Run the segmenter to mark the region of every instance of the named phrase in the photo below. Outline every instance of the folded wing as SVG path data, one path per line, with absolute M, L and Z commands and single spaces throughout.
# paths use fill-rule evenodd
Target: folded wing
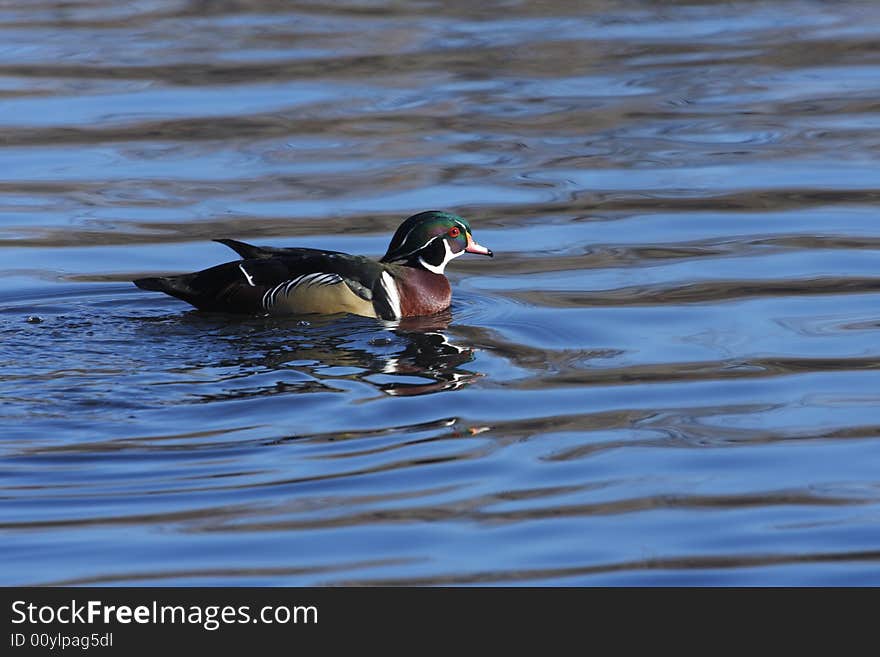
M 233 240 L 217 240 L 233 249 L 244 258 L 239 261 L 229 262 L 197 272 L 175 276 L 144 278 L 133 281 L 142 289 L 160 291 L 183 300 L 202 310 L 247 313 L 293 314 L 346 312 L 367 316 L 376 316 L 373 304 L 373 291 L 382 274 L 382 266 L 369 258 L 304 248 L 272 248 L 258 247 Z

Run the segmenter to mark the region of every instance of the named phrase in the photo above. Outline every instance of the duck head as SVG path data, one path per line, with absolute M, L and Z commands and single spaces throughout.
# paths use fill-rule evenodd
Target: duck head
M 473 239 L 470 226 L 465 219 L 452 213 L 437 211 L 426 211 L 407 218 L 397 229 L 381 262 L 401 264 L 427 270 L 442 275 L 448 262 L 465 253 L 474 253 L 493 257 L 493 251 L 476 243 Z

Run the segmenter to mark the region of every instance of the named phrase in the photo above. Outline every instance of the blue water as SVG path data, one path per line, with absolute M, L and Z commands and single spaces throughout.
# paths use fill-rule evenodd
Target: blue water
M 880 54 L 880 6 L 865 2 L 623 2 L 351 3 L 147 1 L 43 0 L 0 10 L 0 584 L 331 585 L 345 584 L 688 585 L 880 585 Z M 360 317 L 239 317 L 197 312 L 178 300 L 136 289 L 129 280 L 147 274 L 192 271 L 233 258 L 217 237 L 381 255 L 402 218 L 428 208 L 462 213 L 496 258 L 461 257 L 448 268 L 455 295 L 450 312 L 397 325 Z

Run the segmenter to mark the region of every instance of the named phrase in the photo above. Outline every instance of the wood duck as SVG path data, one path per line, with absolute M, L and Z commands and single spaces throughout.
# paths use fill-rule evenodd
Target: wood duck
M 271 315 L 320 313 L 324 314 L 347 313 L 390 320 L 434 314 L 450 307 L 452 289 L 443 271 L 450 261 L 466 252 L 492 256 L 492 251 L 476 243 L 472 238 L 470 224 L 461 217 L 448 212 L 426 211 L 407 218 L 397 229 L 384 256 L 378 261 L 366 257 L 316 249 L 260 247 L 229 239 L 215 239 L 237 252 L 243 259 L 189 274 L 138 279 L 133 282 L 142 289 L 162 292 L 181 299 L 202 310 Z

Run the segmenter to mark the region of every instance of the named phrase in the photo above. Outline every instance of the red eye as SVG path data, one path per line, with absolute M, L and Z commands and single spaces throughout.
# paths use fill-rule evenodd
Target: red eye
M 453 238 L 457 238 L 460 234 L 460 230 L 458 227 L 454 226 L 448 231 L 448 235 Z

